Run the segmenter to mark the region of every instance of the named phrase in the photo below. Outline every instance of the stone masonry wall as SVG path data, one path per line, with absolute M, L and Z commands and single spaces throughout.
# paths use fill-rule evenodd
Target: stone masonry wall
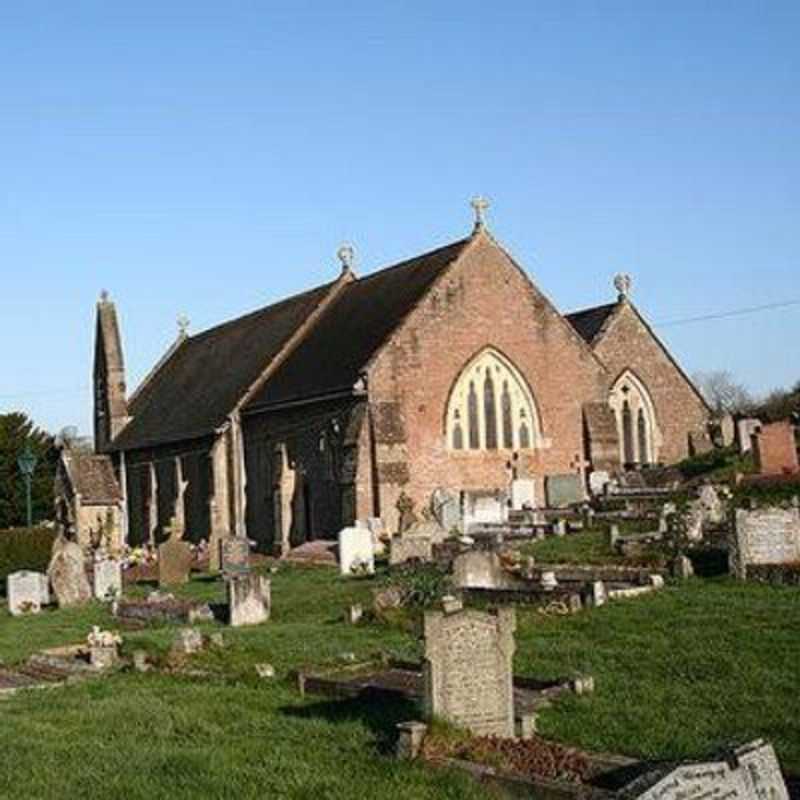
M 489 236 L 479 235 L 461 258 L 437 283 L 379 352 L 369 367 L 368 382 L 374 429 L 381 515 L 391 530 L 397 524 L 396 502 L 401 490 L 413 498 L 419 511 L 437 486 L 453 489 L 507 489 L 509 479 L 506 467 L 511 451 L 453 451 L 446 448 L 445 417 L 449 393 L 463 368 L 479 351 L 491 346 L 508 358 L 527 379 L 538 407 L 545 447 L 523 452 L 524 461 L 537 482 L 537 496 L 543 497 L 543 475 L 574 472 L 573 460 L 584 451 L 582 406 L 586 402 L 604 400 L 607 378 L 604 369 L 578 335 Z M 370 475 L 361 472 L 358 482 L 366 487 Z
M 657 459 L 664 463 L 674 463 L 689 455 L 688 435 L 692 432 L 704 432 L 709 412 L 696 392 L 655 339 L 630 305 L 626 303 L 616 314 L 607 331 L 595 347 L 595 351 L 609 370 L 609 389 L 625 369 L 630 369 L 646 386 L 654 403 L 657 424 L 663 438 Z

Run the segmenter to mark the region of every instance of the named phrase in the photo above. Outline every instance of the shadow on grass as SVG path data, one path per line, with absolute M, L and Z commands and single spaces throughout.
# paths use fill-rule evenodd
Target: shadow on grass
M 690 551 L 689 555 L 696 575 L 707 578 L 727 575 L 729 570 L 728 565 L 728 555 L 727 551 L 720 548 L 712 548 L 708 547 Z
M 407 699 L 376 690 L 366 690 L 355 698 L 333 699 L 302 706 L 281 708 L 279 712 L 294 719 L 322 719 L 333 724 L 342 724 L 361 721 L 373 734 L 376 749 L 380 755 L 393 755 L 397 739 L 396 726 L 400 723 L 421 718 L 421 711 L 417 703 Z

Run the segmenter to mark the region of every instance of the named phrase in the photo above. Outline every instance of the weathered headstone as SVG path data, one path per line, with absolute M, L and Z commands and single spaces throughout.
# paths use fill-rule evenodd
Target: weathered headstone
M 33 571 L 19 571 L 8 575 L 7 580 L 7 596 L 9 612 L 14 616 L 30 613 L 39 613 L 42 607 L 49 602 L 49 593 L 47 576 L 41 573 Z
M 390 543 L 389 558 L 389 566 L 396 566 L 410 561 L 429 562 L 433 556 L 433 542 L 431 537 L 423 535 L 407 535 L 393 537 Z
M 574 474 L 547 475 L 546 482 L 547 505 L 552 508 L 560 508 L 583 502 L 583 491 L 579 476 Z
M 735 422 L 731 414 L 726 414 L 719 419 L 719 425 L 721 443 L 723 447 L 729 447 L 733 445 L 735 441 L 736 430 L 735 429 Z
M 767 475 L 795 474 L 800 471 L 794 425 L 788 421 L 782 421 L 764 425 L 755 438 L 754 456 L 757 469 L 759 473 Z
M 374 546 L 371 532 L 367 529 L 354 527 L 348 527 L 339 532 L 339 557 L 340 571 L 342 575 L 365 574 L 374 574 Z
M 593 495 L 603 495 L 611 479 L 609 471 L 599 470 L 595 470 L 590 473 L 588 479 L 590 493 Z
M 474 610 L 462 610 L 449 614 L 442 611 L 426 611 L 424 622 L 425 652 L 424 674 L 426 715 L 430 718 L 442 718 L 475 734 L 513 737 L 515 732 L 512 664 L 514 651 L 515 612 L 513 608 L 504 607 L 490 613 Z
M 93 585 L 95 598 L 104 601 L 110 601 L 120 597 L 122 593 L 122 569 L 120 560 L 107 558 L 94 561 Z
M 414 511 L 415 504 L 412 498 L 402 491 L 396 503 L 396 507 L 398 514 L 398 532 L 402 534 L 415 523 L 417 522 L 418 518 Z
M 468 533 L 472 526 L 480 526 L 484 524 L 496 524 L 503 523 L 506 518 L 506 510 L 503 497 L 499 492 L 489 491 L 471 491 L 464 493 L 464 509 L 463 516 L 464 528 Z
M 562 519 L 558 519 L 554 525 L 554 534 L 558 537 L 562 537 L 566 536 L 568 529 L 568 525 L 566 520 Z
M 737 436 L 740 453 L 744 454 L 752 450 L 752 438 L 761 428 L 761 421 L 754 418 L 746 418 L 738 421 L 737 426 Z
M 229 610 L 229 624 L 234 627 L 259 624 L 268 620 L 271 612 L 271 584 L 269 579 L 253 573 L 232 577 L 227 582 L 227 587 Z
M 788 509 L 776 508 L 767 508 L 750 511 L 742 509 L 736 510 L 735 525 L 729 540 L 729 561 L 731 573 L 741 579 L 747 578 L 747 568 L 751 565 L 784 564 L 800 561 L 800 509 L 793 507 Z
M 233 577 L 245 574 L 250 571 L 250 544 L 247 538 L 241 537 L 232 537 L 221 541 L 220 546 L 220 561 L 221 567 L 224 577 Z
M 183 531 L 173 518 L 171 525 L 167 529 L 169 533 L 169 539 L 158 547 L 158 564 L 159 586 L 163 587 L 187 583 L 189 580 L 192 561 L 192 555 L 190 546 L 182 540 Z
M 712 524 L 719 525 L 725 521 L 725 508 L 718 491 L 712 484 L 706 484 L 701 489 L 699 495 L 699 500 L 707 521 Z
M 588 605 L 595 607 L 602 607 L 607 601 L 607 594 L 604 582 L 600 580 L 590 582 L 587 600 Z
M 458 494 L 442 488 L 438 488 L 433 492 L 431 504 L 434 517 L 440 525 L 448 534 L 454 530 L 459 528 L 461 520 L 461 515 Z
M 92 594 L 85 567 L 83 550 L 78 543 L 59 536 L 54 543 L 51 560 L 48 569 L 48 576 L 59 607 L 68 607 L 82 604 L 91 600 Z
M 452 577 L 453 587 L 465 589 L 491 589 L 502 588 L 509 584 L 509 578 L 503 569 L 499 555 L 495 551 L 477 550 L 473 550 L 460 554 L 453 560 L 452 569 Z
M 535 482 L 532 478 L 517 478 L 511 482 L 511 507 L 515 510 L 520 510 L 536 507 Z
M 687 763 L 657 768 L 639 777 L 621 791 L 620 796 L 626 800 L 705 800 L 709 798 L 735 800 L 789 800 L 789 795 L 773 747 L 760 739 L 741 747 L 736 748 L 717 760 L 693 763 Z

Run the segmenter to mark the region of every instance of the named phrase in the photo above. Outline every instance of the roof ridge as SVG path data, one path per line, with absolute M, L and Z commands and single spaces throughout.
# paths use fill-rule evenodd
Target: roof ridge
M 458 246 L 465 246 L 472 240 L 471 236 L 456 240 L 403 260 L 379 269 L 365 275 L 356 277 L 354 284 L 361 284 L 396 269 L 407 267 L 411 262 L 423 260 L 444 250 Z

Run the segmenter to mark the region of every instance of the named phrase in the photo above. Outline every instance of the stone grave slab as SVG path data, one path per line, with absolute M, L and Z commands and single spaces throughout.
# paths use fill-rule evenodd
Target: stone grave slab
M 430 536 L 406 534 L 402 536 L 393 537 L 390 543 L 389 560 L 390 566 L 396 566 L 410 561 L 429 562 L 433 557 L 433 541 Z
M 511 482 L 511 507 L 515 510 L 531 509 L 536 507 L 535 480 L 528 478 L 517 478 Z
M 42 607 L 49 602 L 49 596 L 47 576 L 41 573 L 33 571 L 18 571 L 7 576 L 7 598 L 9 611 L 14 617 L 28 613 L 39 613 Z
M 424 705 L 428 718 L 440 717 L 477 735 L 514 736 L 514 698 L 512 660 L 515 647 L 514 634 L 516 625 L 514 608 L 505 607 L 489 613 L 475 610 L 460 610 L 450 614 L 440 611 L 426 611 L 424 623 L 425 649 L 424 680 Z
M 349 527 L 343 529 L 339 534 L 339 557 L 340 571 L 342 575 L 351 575 L 361 573 L 374 574 L 374 545 L 371 531 L 367 528 Z
M 184 584 L 189 581 L 192 559 L 191 547 L 185 542 L 173 537 L 159 546 L 158 551 L 158 566 L 159 586 L 163 587 Z
M 116 559 L 102 559 L 94 562 L 93 588 L 94 590 L 94 597 L 99 600 L 109 601 L 122 596 L 122 569 L 121 562 Z
M 729 561 L 731 573 L 742 579 L 747 578 L 747 569 L 748 565 L 784 564 L 800 561 L 800 510 L 796 509 L 768 508 L 752 510 L 736 509 L 735 525 L 729 539 Z
M 83 550 L 77 542 L 67 540 L 63 536 L 59 536 L 54 543 L 52 556 L 48 569 L 48 576 L 59 607 L 67 607 L 79 605 L 87 602 L 92 598 L 92 593 L 85 567 Z
M 250 571 L 250 545 L 248 540 L 243 537 L 233 537 L 225 539 L 220 542 L 220 561 L 221 567 L 224 577 L 234 577 L 246 574 Z
M 555 508 L 560 508 L 579 503 L 585 498 L 579 475 L 574 474 L 548 475 L 545 480 L 548 507 Z
M 234 627 L 260 624 L 268 620 L 271 612 L 271 583 L 269 579 L 257 574 L 250 573 L 240 575 L 230 578 L 227 582 L 227 590 L 229 609 L 229 624 Z

